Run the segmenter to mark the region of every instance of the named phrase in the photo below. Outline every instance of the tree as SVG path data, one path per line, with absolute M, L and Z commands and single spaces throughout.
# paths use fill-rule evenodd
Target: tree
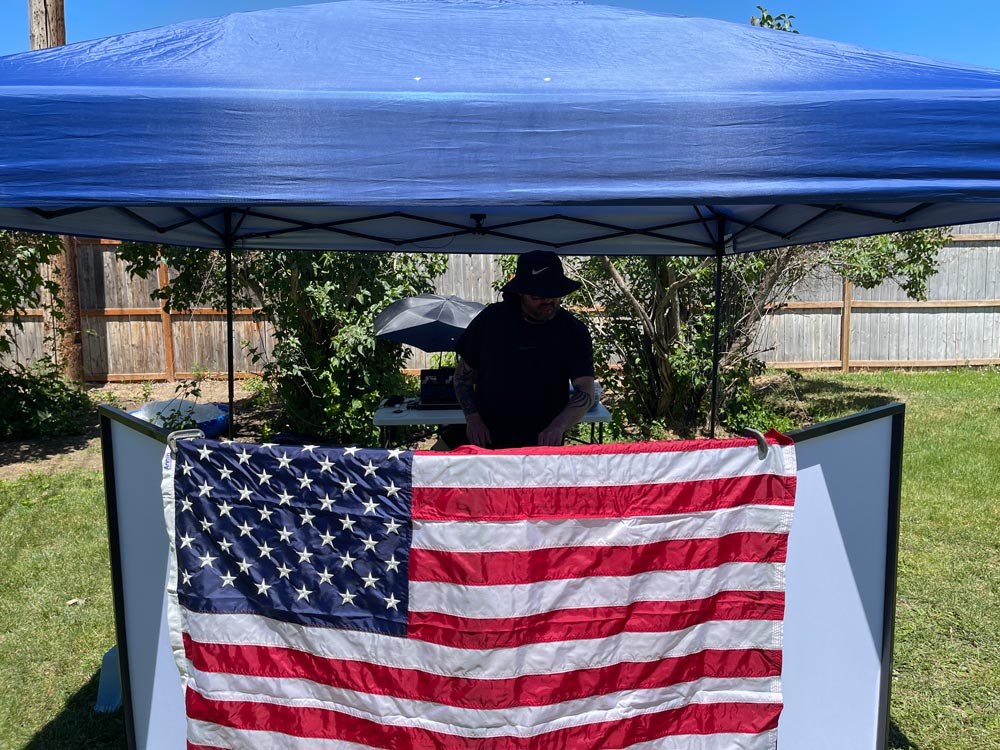
M 82 413 L 91 405 L 86 395 L 60 377 L 50 358 L 43 357 L 34 363 L 13 362 L 0 366 L 0 390 L 4 395 L 4 408 L 0 410 L 0 439 L 47 437 L 82 432 Z M 23 330 L 25 317 L 32 309 L 46 310 L 57 323 L 63 319 L 57 280 L 43 273 L 44 265 L 61 252 L 61 239 L 56 236 L 0 231 L 0 256 L 6 261 L 0 269 L 0 318 L 4 319 L 0 331 L 0 355 L 9 355 L 16 350 L 17 331 Z
M 36 235 L 23 232 L 0 231 L 0 254 L 5 261 L 0 270 L 0 312 L 6 323 L 0 331 L 0 354 L 9 354 L 15 345 L 17 331 L 23 329 L 25 315 L 31 309 L 51 309 L 51 314 L 56 320 L 61 319 L 62 313 L 58 282 L 53 278 L 43 274 L 43 266 L 62 250 L 60 237 L 52 235 Z
M 81 385 L 84 379 L 77 259 L 77 247 L 75 237 L 63 236 L 61 251 L 51 257 L 51 265 L 59 279 L 62 316 L 58 319 L 50 319 L 51 335 L 56 346 L 60 368 L 66 378 Z M 29 0 L 29 31 L 30 45 L 33 50 L 65 45 L 65 24 L 63 0 Z
M 793 15 L 788 15 L 783 13 L 773 17 L 764 7 L 758 5 L 757 8 L 760 12 L 760 16 L 751 16 L 750 21 L 751 25 L 767 28 L 771 28 L 782 31 L 798 34 L 799 32 L 792 27 L 792 21 L 796 17 Z
M 445 255 L 386 253 L 325 253 L 298 251 L 234 252 L 234 305 L 255 308 L 257 317 L 272 323 L 274 345 L 269 355 L 259 343 L 243 342 L 262 367 L 265 380 L 273 386 L 284 417 L 283 427 L 339 443 L 368 442 L 378 437 L 371 418 L 381 396 L 403 391 L 403 348 L 399 344 L 373 339 L 373 316 L 397 299 L 433 290 L 432 280 L 446 268 Z M 153 295 L 164 300 L 168 309 L 181 310 L 202 304 L 225 310 L 223 262 L 216 251 L 157 247 L 125 242 L 120 251 L 132 272 L 144 276 L 154 273 L 161 257 L 173 271 L 170 283 Z
M 688 436 L 706 426 L 710 406 L 714 307 L 714 259 L 653 256 L 575 258 L 570 264 L 585 285 L 568 302 L 593 312 L 585 316 L 593 332 L 599 376 L 617 414 L 640 436 L 653 436 L 663 428 Z M 788 300 L 796 283 L 827 267 L 859 286 L 869 288 L 894 279 L 911 298 L 925 298 L 927 281 L 936 268 L 937 250 L 947 242 L 947 229 L 929 230 L 778 249 L 724 259 L 720 319 L 720 412 L 722 422 L 732 427 L 767 426 L 755 423 L 759 407 L 752 390 L 752 379 L 764 370 L 756 335 L 764 314 Z

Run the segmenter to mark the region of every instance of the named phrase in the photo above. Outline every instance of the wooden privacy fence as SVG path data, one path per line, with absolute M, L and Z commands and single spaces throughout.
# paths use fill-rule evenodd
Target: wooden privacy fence
M 765 317 L 756 342 L 762 359 L 775 368 L 836 368 L 927 367 L 1000 364 L 1000 222 L 957 227 L 951 244 L 941 252 L 938 273 L 930 280 L 928 301 L 913 302 L 892 282 L 870 290 L 857 289 L 830 273 L 810 280 L 797 288 L 794 299 Z M 149 294 L 167 281 L 167 268 L 161 265 L 157 278 L 132 278 L 116 255 L 117 241 L 83 239 L 78 243 L 85 379 L 94 382 L 184 379 L 197 372 L 220 377 L 227 372 L 225 314 L 206 308 L 168 314 Z M 485 302 L 498 298 L 491 285 L 500 273 L 492 255 L 452 255 L 448 269 L 436 282 L 437 292 Z M 251 310 L 235 310 L 236 362 L 237 378 L 259 371 L 240 342 L 249 341 L 269 355 L 273 336 L 268 323 L 254 320 Z M 17 337 L 16 359 L 26 363 L 46 353 L 44 321 L 40 311 L 34 311 Z M 432 367 L 438 358 L 415 350 L 405 366 L 412 368 Z
M 758 334 L 757 345 L 762 351 L 761 358 L 773 367 L 798 369 L 813 368 L 919 368 L 1000 364 L 1000 227 L 997 222 L 956 227 L 952 242 L 940 252 L 938 272 L 929 280 L 927 301 L 910 301 L 896 283 L 890 281 L 870 290 L 859 289 L 831 273 L 806 281 L 795 289 L 795 298 L 766 317 Z
M 93 382 L 110 382 L 185 379 L 198 373 L 213 377 L 224 377 L 227 372 L 226 315 L 222 312 L 208 308 L 169 313 L 151 297 L 151 292 L 167 283 L 167 267 L 161 264 L 156 278 L 142 279 L 131 276 L 115 253 L 119 243 L 115 241 L 80 239 L 78 247 L 81 317 L 85 380 Z M 238 377 L 244 377 L 255 371 L 248 352 L 239 344 L 247 340 L 269 352 L 271 344 L 270 325 L 254 320 L 251 309 L 234 310 L 235 364 Z M 47 353 L 55 356 L 46 341 L 47 325 L 40 310 L 30 311 L 23 331 L 18 334 L 13 358 L 28 363 Z
M 764 317 L 756 341 L 758 356 L 772 367 L 798 369 L 818 368 L 835 369 L 898 367 L 937 367 L 1000 364 L 1000 221 L 955 227 L 952 243 L 940 252 L 938 272 L 929 280 L 927 301 L 910 301 L 895 282 L 887 282 L 871 290 L 856 288 L 831 272 L 808 280 L 795 288 L 793 299 Z M 438 292 L 489 303 L 497 297 L 489 285 L 500 276 L 492 256 L 454 256 L 446 273 L 435 283 Z M 431 367 L 435 357 L 415 351 L 409 367 Z

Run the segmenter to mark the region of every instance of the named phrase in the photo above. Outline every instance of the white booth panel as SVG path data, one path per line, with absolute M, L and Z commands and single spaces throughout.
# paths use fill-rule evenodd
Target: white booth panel
M 111 451 L 116 539 L 111 540 L 111 551 L 117 565 L 124 611 L 118 613 L 119 652 L 124 707 L 131 715 L 129 735 L 134 735 L 134 747 L 149 750 L 180 750 L 186 746 L 185 712 L 179 673 L 171 651 L 166 614 L 166 593 L 168 548 L 159 478 L 165 446 L 164 440 L 147 429 L 139 429 L 128 421 L 108 421 L 112 442 L 103 446 L 105 452 Z M 109 497 L 109 526 L 111 523 L 112 501 Z M 108 460 L 105 456 L 106 485 L 108 481 Z
M 885 745 L 895 587 L 896 546 L 904 406 L 897 404 L 794 432 L 798 465 L 795 515 L 789 539 L 783 671 L 784 711 L 779 722 L 779 750 L 881 750 Z M 130 750 L 183 750 L 186 744 L 183 696 L 169 642 L 166 617 L 167 544 L 160 491 L 161 463 L 167 434 L 120 411 L 101 406 L 110 538 L 125 710 Z
M 893 417 L 889 416 L 797 442 L 798 481 L 795 514 L 789 539 L 786 590 L 786 618 L 782 682 L 785 706 L 779 725 L 780 749 L 837 750 L 871 750 L 882 747 L 888 695 L 884 695 L 884 644 L 888 594 L 894 593 L 895 570 L 888 570 L 895 553 L 895 501 L 892 496 Z

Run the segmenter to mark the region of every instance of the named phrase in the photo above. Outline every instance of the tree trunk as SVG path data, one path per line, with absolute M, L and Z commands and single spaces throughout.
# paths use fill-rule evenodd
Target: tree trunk
M 62 252 L 53 258 L 53 266 L 58 273 L 64 311 L 64 316 L 57 334 L 58 342 L 58 362 L 63 376 L 69 380 L 78 383 L 84 383 L 84 375 L 82 345 L 82 330 L 79 297 L 79 287 L 77 257 L 77 241 L 75 237 L 62 236 Z
M 65 316 L 61 322 L 53 321 L 52 331 L 56 339 L 57 360 L 62 374 L 69 380 L 80 383 L 84 381 L 76 241 L 73 237 L 63 236 L 63 251 L 54 258 L 52 264 L 59 277 L 60 295 Z M 29 0 L 29 34 L 31 50 L 64 45 L 66 40 L 63 0 Z

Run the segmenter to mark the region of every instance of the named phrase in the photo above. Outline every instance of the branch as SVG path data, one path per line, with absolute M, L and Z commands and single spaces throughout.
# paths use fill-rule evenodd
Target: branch
M 247 267 L 248 263 L 236 263 L 237 276 L 242 287 L 248 291 L 252 299 L 256 304 L 250 306 L 261 308 L 265 307 L 265 300 L 264 289 L 257 279 L 247 273 Z M 252 257 L 246 256 L 249 263 L 253 262 Z
M 601 261 L 603 266 L 608 273 L 615 285 L 626 299 L 640 321 L 642 325 L 643 329 L 650 341 L 656 340 L 653 322 L 641 304 L 630 291 L 626 282 L 607 256 L 601 256 Z

